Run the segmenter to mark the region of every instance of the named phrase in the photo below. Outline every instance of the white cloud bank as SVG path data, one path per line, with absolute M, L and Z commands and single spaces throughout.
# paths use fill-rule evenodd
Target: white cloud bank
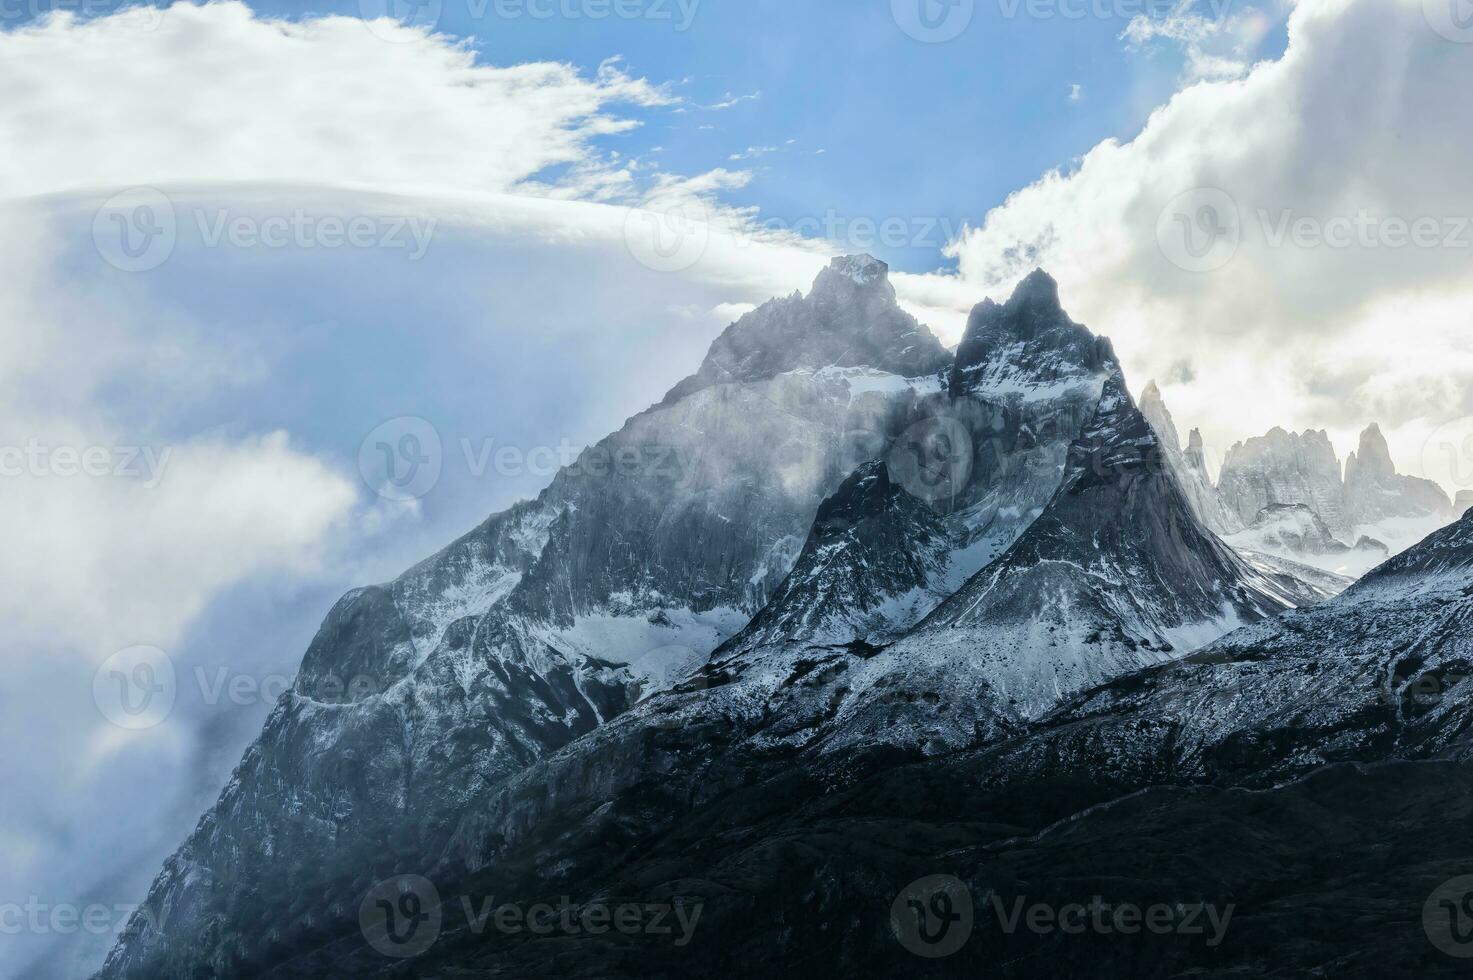
M 1344 449 L 1362 425 L 1379 418 L 1404 469 L 1421 470 L 1425 434 L 1450 418 L 1473 414 L 1473 348 L 1470 344 L 1473 193 L 1466 162 L 1473 156 L 1473 47 L 1434 29 L 1423 0 L 1300 0 L 1290 14 L 1288 52 L 1278 61 L 1261 63 L 1241 79 L 1194 84 L 1178 93 L 1131 142 L 1106 141 L 1087 152 L 1074 170 L 1048 174 L 995 209 L 951 248 L 964 280 L 995 295 L 1037 264 L 1052 271 L 1074 316 L 1114 338 L 1136 386 L 1158 377 L 1179 420 L 1202 425 L 1218 447 L 1274 426 L 1328 428 Z M 1456 489 L 1447 468 L 1428 462 L 1427 469 Z M 1210 250 L 1209 230 L 1228 231 Z M 1421 221 L 1423 243 L 1407 242 Z
M 380 39 L 385 30 L 413 36 L 413 29 L 337 16 L 291 22 L 258 17 L 242 3 L 175 4 L 162 16 L 146 7 L 85 21 L 64 13 L 0 36 L 0 89 L 8 93 L 0 118 L 7 140 L 0 166 L 0 186 L 10 197 L 105 186 L 208 181 L 327 182 L 338 186 L 402 190 L 506 191 L 560 164 L 578 169 L 568 183 L 586 193 L 608 193 L 630 182 L 629 164 L 601 158 L 589 141 L 637 125 L 605 111 L 612 104 L 651 106 L 671 101 L 660 89 L 606 62 L 591 79 L 565 63 L 533 63 L 504 68 L 478 64 L 470 47 L 445 38 L 398 44 Z

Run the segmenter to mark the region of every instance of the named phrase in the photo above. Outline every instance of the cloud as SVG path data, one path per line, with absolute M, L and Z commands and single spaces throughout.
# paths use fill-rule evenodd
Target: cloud
M 732 108 L 745 102 L 756 101 L 761 98 L 761 91 L 743 95 L 734 95 L 728 91 L 723 98 L 712 104 L 700 107 L 712 111 L 719 111 Z
M 776 146 L 750 146 L 744 151 L 731 154 L 729 159 L 733 161 L 738 161 L 758 158 L 773 153 L 779 152 L 780 148 Z
M 1135 50 L 1146 48 L 1154 41 L 1161 40 L 1177 45 L 1186 57 L 1186 76 L 1190 81 L 1237 79 L 1249 70 L 1253 55 L 1275 22 L 1265 11 L 1255 7 L 1237 7 L 1232 0 L 1179 0 L 1176 6 L 1162 18 L 1139 14 L 1132 18 L 1120 36 Z M 1283 8 L 1289 0 L 1280 0 L 1279 6 Z
M 1196 377 L 1165 389 L 1179 419 L 1203 426 L 1219 446 L 1275 425 L 1328 428 L 1346 450 L 1358 429 L 1375 417 L 1387 426 L 1399 462 L 1415 472 L 1423 452 L 1419 433 L 1469 409 L 1459 396 L 1473 381 L 1466 337 L 1473 296 L 1467 277 L 1473 234 L 1460 234 L 1473 211 L 1473 186 L 1465 176 L 1473 138 L 1466 92 L 1473 81 L 1471 51 L 1430 27 L 1421 0 L 1299 0 L 1288 21 L 1288 47 L 1281 60 L 1259 64 L 1241 79 L 1192 83 L 1154 113 L 1134 140 L 1096 145 L 1069 172 L 1054 171 L 1011 196 L 950 248 L 965 282 L 996 296 L 1038 264 L 1055 273 L 1074 316 L 1115 338 L 1134 383 Z M 1405 240 L 1420 221 L 1432 232 L 1420 247 Z
M 6 152 L 0 159 L 0 185 L 10 197 L 72 189 L 188 181 L 320 181 L 326 175 L 341 186 L 385 189 L 503 191 L 541 182 L 556 186 L 556 177 L 538 176 L 552 168 L 579 165 L 581 184 L 624 185 L 624 170 L 594 150 L 595 140 L 635 128 L 639 121 L 610 113 L 613 106 L 652 108 L 675 101 L 663 88 L 626 75 L 614 60 L 603 63 L 591 78 L 567 64 L 533 63 L 501 68 L 479 63 L 470 46 L 379 21 L 372 32 L 357 18 L 329 17 L 288 21 L 258 17 L 242 3 L 230 2 L 197 6 L 176 2 L 162 19 L 149 7 L 84 21 L 65 13 L 0 34 L 0 88 L 12 95 L 0 109 L 0 128 L 7 132 Z M 420 37 L 419 43 L 388 43 L 380 37 L 386 29 Z

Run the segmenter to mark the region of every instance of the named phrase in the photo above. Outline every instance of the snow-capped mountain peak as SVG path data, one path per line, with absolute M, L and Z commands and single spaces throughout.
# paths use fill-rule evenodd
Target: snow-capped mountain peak
M 849 279 L 857 285 L 865 286 L 880 282 L 888 283 L 889 265 L 866 253 L 852 255 L 840 256 L 833 259 L 827 269 Z
M 950 387 L 954 396 L 972 394 L 981 397 L 1023 399 L 1047 398 L 1083 380 L 1094 377 L 1116 361 L 1111 343 L 1071 320 L 1061 307 L 1057 282 L 1040 269 L 1023 279 L 1005 305 L 986 300 L 974 308 L 957 351 Z
M 866 367 L 907 379 L 936 374 L 951 364 L 952 356 L 927 328 L 899 307 L 886 265 L 868 255 L 838 257 L 818 274 L 809 292 L 771 300 L 732 323 L 712 344 L 698 371 L 675 387 L 665 398 L 666 404 L 713 385 L 759 381 L 797 370 L 817 371 L 829 367 Z

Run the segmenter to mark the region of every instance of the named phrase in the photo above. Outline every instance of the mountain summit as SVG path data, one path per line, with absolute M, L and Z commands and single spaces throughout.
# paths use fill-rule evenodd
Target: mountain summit
M 934 374 L 950 365 L 952 356 L 929 331 L 898 306 L 886 264 L 868 255 L 836 257 L 816 278 L 809 293 L 769 301 L 733 323 L 713 343 L 698 372 L 672 389 L 664 402 L 673 402 L 714 384 L 761 381 L 789 371 L 863 367 L 909 379 Z
M 1021 281 L 1003 306 L 987 299 L 973 309 L 958 349 L 949 388 L 955 398 L 969 393 L 987 398 L 1011 394 L 1027 398 L 1046 397 L 1054 390 L 1100 371 L 1115 358 L 1108 340 L 1096 337 L 1086 328 L 1072 321 L 1061 306 L 1057 282 L 1040 268 Z

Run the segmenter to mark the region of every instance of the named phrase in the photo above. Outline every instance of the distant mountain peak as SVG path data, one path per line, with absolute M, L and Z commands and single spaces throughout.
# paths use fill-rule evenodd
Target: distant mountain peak
M 1353 482 L 1352 472 L 1358 471 L 1361 476 L 1390 477 L 1397 475 L 1396 468 L 1390 454 L 1389 446 L 1378 424 L 1373 422 L 1361 433 L 1358 449 L 1350 455 L 1346 465 L 1347 475 L 1347 482 Z
M 1217 489 L 1222 500 L 1238 517 L 1244 527 L 1252 525 L 1262 511 L 1271 504 L 1303 503 L 1309 505 L 1335 533 L 1347 534 L 1350 530 L 1342 478 L 1342 465 L 1326 432 L 1312 429 L 1296 434 L 1276 425 L 1264 435 L 1234 444 L 1225 457 Z
M 1167 407 L 1159 387 L 1153 379 L 1143 388 L 1138 407 L 1171 453 L 1181 453 L 1178 431 L 1172 415 Z
M 1399 475 L 1380 425 L 1373 423 L 1362 432 L 1357 449 L 1341 465 L 1326 431 L 1309 429 L 1297 434 L 1276 426 L 1266 434 L 1236 444 L 1226 456 L 1217 489 L 1221 498 L 1240 518 L 1246 527 L 1252 525 L 1260 512 L 1271 504 L 1306 503 L 1342 540 L 1355 540 L 1368 529 L 1378 538 L 1388 535 L 1395 551 L 1410 545 L 1434 527 L 1455 517 L 1452 503 L 1439 485 L 1421 478 Z
M 1009 302 L 1023 304 L 1033 304 L 1046 307 L 1060 307 L 1059 290 L 1057 281 L 1041 268 L 1037 268 L 1022 280 L 1016 288 Z

